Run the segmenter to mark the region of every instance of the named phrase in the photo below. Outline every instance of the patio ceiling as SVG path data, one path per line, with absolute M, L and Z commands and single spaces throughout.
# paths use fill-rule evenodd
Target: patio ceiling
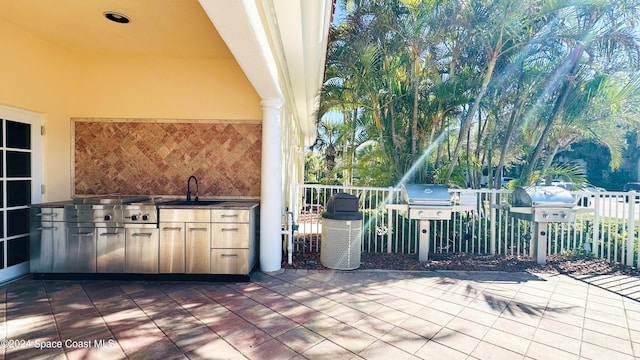
M 282 97 L 288 102 L 296 117 L 306 145 L 310 145 L 315 138 L 315 113 L 319 99 L 318 95 L 323 76 L 332 0 L 314 0 L 296 1 L 274 0 L 243 1 L 197 0 L 140 0 L 136 1 L 110 0 L 105 1 L 69 0 L 46 1 L 38 0 L 0 0 L 0 18 L 52 43 L 74 55 L 137 56 L 163 56 L 209 58 L 235 58 L 261 98 Z M 132 20 L 127 24 L 120 24 L 109 21 L 103 15 L 107 10 L 124 14 Z

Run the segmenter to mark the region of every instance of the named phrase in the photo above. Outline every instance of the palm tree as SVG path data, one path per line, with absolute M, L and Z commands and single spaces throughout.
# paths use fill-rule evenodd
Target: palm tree
M 636 64 L 640 63 L 640 44 L 629 27 L 636 19 L 640 6 L 636 0 L 629 1 L 603 2 L 596 1 L 590 2 L 583 5 L 577 5 L 572 1 L 548 1 L 549 14 L 553 15 L 542 35 L 549 36 L 549 40 L 543 41 L 551 48 L 550 52 L 565 52 L 564 59 L 559 64 L 550 78 L 550 84 L 547 88 L 549 93 L 555 100 L 549 112 L 547 121 L 520 177 L 526 181 L 531 175 L 536 167 L 554 127 L 568 111 L 572 111 L 567 102 L 570 96 L 595 74 L 601 73 L 604 65 L 611 62 L 617 56 L 623 57 Z M 582 61 L 586 53 L 589 58 L 587 62 Z
M 469 48 L 478 47 L 484 51 L 472 59 L 475 65 L 479 75 L 478 79 L 479 87 L 475 92 L 473 102 L 467 110 L 465 117 L 462 121 L 457 143 L 450 160 L 450 165 L 444 181 L 448 182 L 453 172 L 463 145 L 468 136 L 474 119 L 477 115 L 490 83 L 494 79 L 496 66 L 500 58 L 518 49 L 521 45 L 522 38 L 519 31 L 528 24 L 523 23 L 523 14 L 531 10 L 532 4 L 518 1 L 497 1 L 488 4 L 486 7 L 479 3 L 471 2 L 471 6 L 464 12 L 465 22 L 469 25 L 468 39 L 470 40 Z

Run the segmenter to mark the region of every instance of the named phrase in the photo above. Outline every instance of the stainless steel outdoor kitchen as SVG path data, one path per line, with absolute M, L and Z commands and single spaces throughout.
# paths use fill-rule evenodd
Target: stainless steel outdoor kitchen
M 532 222 L 532 235 L 530 247 L 530 256 L 539 264 L 546 264 L 547 244 L 549 237 L 549 225 L 553 223 L 569 223 L 574 222 L 578 213 L 594 212 L 594 209 L 576 205 L 577 202 L 568 190 L 555 186 L 529 186 L 527 187 L 518 187 L 514 190 L 513 195 L 512 205 L 510 209 L 511 216 L 518 219 L 527 220 Z
M 228 278 L 235 281 L 247 280 L 250 272 L 257 262 L 257 232 L 258 202 L 242 200 L 188 200 L 150 196 L 111 196 L 82 197 L 67 201 L 31 205 L 30 246 L 31 258 L 30 269 L 35 278 L 65 278 L 82 277 L 143 279 L 176 279 L 181 278 L 215 280 Z

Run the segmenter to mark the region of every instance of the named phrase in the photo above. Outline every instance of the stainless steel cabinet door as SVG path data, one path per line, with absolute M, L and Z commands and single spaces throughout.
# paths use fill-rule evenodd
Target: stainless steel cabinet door
M 160 223 L 160 244 L 159 273 L 185 273 L 185 238 L 184 231 L 185 227 L 184 223 Z
M 154 226 L 147 228 L 125 228 L 126 239 L 125 240 L 125 271 L 128 273 L 148 273 L 153 274 L 158 273 L 159 236 L 158 229 Z
M 97 228 L 97 256 L 96 265 L 98 273 L 125 273 L 125 233 L 124 228 L 113 228 L 107 227 L 105 228 Z
M 66 247 L 67 253 L 66 260 L 66 264 L 64 272 L 73 273 L 96 273 L 96 230 L 93 224 L 78 223 L 73 226 L 69 225 L 67 229 L 67 242 Z
M 185 226 L 186 230 L 185 234 L 186 238 L 186 273 L 207 274 L 210 272 L 210 249 L 211 225 L 208 223 L 186 223 Z

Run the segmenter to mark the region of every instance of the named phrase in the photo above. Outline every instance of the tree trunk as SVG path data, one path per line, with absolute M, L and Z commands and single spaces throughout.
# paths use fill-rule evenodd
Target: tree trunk
M 492 52 L 482 85 L 476 97 L 472 107 L 469 111 L 462 125 L 456 146 L 452 155 L 450 165 L 446 176 L 444 182 L 446 185 L 448 183 L 458 159 L 461 149 L 463 140 L 467 137 L 471 127 L 473 118 L 479 109 L 483 97 L 492 78 L 496 63 L 502 47 L 502 34 L 501 32 L 495 47 Z
M 559 96 L 554 106 L 551 118 L 547 123 L 527 164 L 520 178 L 526 181 L 530 180 L 531 175 L 536 167 L 544 146 L 551 131 L 557 120 L 562 113 L 573 82 L 579 68 L 578 65 L 585 48 L 581 42 L 571 53 L 567 59 L 566 63 L 570 65 L 570 69 L 565 76 L 563 80 Z

